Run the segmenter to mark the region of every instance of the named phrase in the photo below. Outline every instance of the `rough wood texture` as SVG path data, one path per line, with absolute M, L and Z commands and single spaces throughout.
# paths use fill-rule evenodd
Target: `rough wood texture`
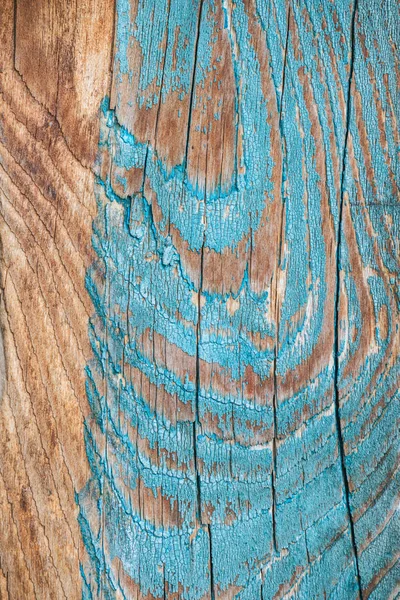
M 400 138 L 399 6 L 395 0 L 289 0 L 119 0 L 115 1 L 4 0 L 0 9 L 0 178 L 1 320 L 5 361 L 5 383 L 0 405 L 0 599 L 205 599 L 270 600 L 274 598 L 390 600 L 400 595 L 399 458 L 399 362 Z

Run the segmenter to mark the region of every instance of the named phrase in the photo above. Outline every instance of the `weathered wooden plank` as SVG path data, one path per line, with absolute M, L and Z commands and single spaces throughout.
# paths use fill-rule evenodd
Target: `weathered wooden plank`
M 79 563 L 85 559 L 74 492 L 83 487 L 89 474 L 83 438 L 83 420 L 88 411 L 85 396 L 84 367 L 91 354 L 87 333 L 88 317 L 93 310 L 85 285 L 85 270 L 92 263 L 91 224 L 96 212 L 93 190 L 94 174 L 84 164 L 91 164 L 97 152 L 98 136 L 98 105 L 109 89 L 107 78 L 110 61 L 114 14 L 112 6 L 97 2 L 80 3 L 80 15 L 74 20 L 69 3 L 30 3 L 5 0 L 0 6 L 0 156 L 1 318 L 6 364 L 6 385 L 0 404 L 0 476 L 1 512 L 0 535 L 1 598 L 73 599 L 81 597 Z M 102 13 L 101 23 L 92 20 L 99 8 Z M 97 59 L 105 63 L 99 73 Z M 57 101 L 56 87 L 62 90 Z M 86 68 L 91 77 L 82 76 Z
M 399 319 L 399 7 L 394 0 L 289 1 L 259 0 L 117 0 L 115 10 L 107 3 L 5 3 L 2 9 L 1 158 L 2 321 L 6 362 L 6 388 L 2 401 L 1 497 L 3 509 L 0 592 L 7 598 L 243 598 L 395 598 L 399 591 L 398 457 Z

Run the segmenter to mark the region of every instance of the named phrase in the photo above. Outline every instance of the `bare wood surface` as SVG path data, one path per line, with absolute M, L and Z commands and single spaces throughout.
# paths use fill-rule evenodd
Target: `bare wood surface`
M 83 421 L 87 411 L 84 384 L 84 366 L 91 354 L 87 334 L 88 317 L 93 311 L 85 286 L 85 270 L 92 260 L 91 231 L 96 209 L 93 191 L 94 175 L 91 167 L 97 152 L 98 128 L 98 107 L 110 84 L 109 69 L 112 51 L 114 8 L 111 3 L 94 1 L 75 6 L 68 2 L 7 2 L 0 7 L 0 103 L 1 156 L 0 161 L 1 215 L 1 321 L 6 361 L 6 387 L 2 396 L 0 421 L 1 573 L 0 598 L 74 599 L 82 597 L 79 565 L 83 552 L 75 495 L 89 476 L 83 437 Z

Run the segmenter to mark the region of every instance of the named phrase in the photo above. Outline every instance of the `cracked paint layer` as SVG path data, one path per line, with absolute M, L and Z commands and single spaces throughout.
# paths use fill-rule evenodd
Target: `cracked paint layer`
M 307 2 L 179 0 L 117 1 L 113 94 L 102 102 L 96 188 L 98 213 L 93 225 L 93 246 L 97 256 L 85 279 L 95 310 L 88 329 L 94 355 L 85 372 L 90 414 L 85 423 L 86 448 L 92 476 L 77 496 L 79 520 L 88 558 L 81 568 L 84 598 L 241 598 L 390 598 L 398 585 L 398 482 L 399 176 L 396 86 L 399 9 L 394 2 Z

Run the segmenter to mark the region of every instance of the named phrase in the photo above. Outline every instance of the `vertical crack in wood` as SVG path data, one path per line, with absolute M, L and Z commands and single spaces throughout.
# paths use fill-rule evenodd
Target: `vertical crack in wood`
M 212 534 L 210 525 L 208 525 L 209 548 L 210 564 L 210 600 L 215 600 L 214 581 L 213 557 L 212 536 Z
M 112 47 L 110 53 L 110 57 L 109 70 L 110 76 L 108 90 L 108 94 L 110 101 L 110 107 L 112 107 L 112 102 L 114 79 L 114 71 L 115 57 L 116 35 L 117 9 L 117 0 L 114 0 L 113 20 L 112 27 Z
M 288 5 L 286 40 L 285 39 L 284 58 L 282 81 L 282 90 L 279 109 L 279 131 L 281 139 L 282 162 L 281 177 L 281 200 L 282 204 L 281 211 L 281 227 L 279 245 L 276 279 L 275 302 L 274 310 L 276 322 L 276 335 L 274 351 L 273 368 L 273 430 L 272 453 L 271 492 L 272 508 L 271 506 L 272 520 L 272 544 L 274 553 L 278 552 L 276 536 L 276 480 L 277 458 L 277 410 L 278 406 L 277 397 L 278 392 L 277 375 L 277 365 L 279 338 L 280 317 L 279 316 L 280 308 L 278 300 L 278 275 L 282 258 L 283 225 L 284 219 L 285 206 L 284 183 L 284 170 L 283 166 L 284 148 L 284 137 L 282 129 L 282 110 L 285 85 L 287 58 L 290 30 L 291 8 L 290 1 Z
M 290 2 L 289 1 L 288 7 L 287 22 L 286 38 L 285 43 L 284 56 L 284 60 L 282 78 L 282 89 L 280 105 L 279 110 L 279 127 L 281 132 L 282 109 L 285 86 L 286 76 L 287 57 L 290 32 L 291 7 Z
M 199 412 L 200 378 L 200 360 L 199 356 L 200 336 L 201 304 L 201 297 L 203 281 L 203 273 L 205 233 L 203 233 L 203 242 L 201 250 L 200 267 L 200 274 L 197 303 L 196 347 L 195 376 L 195 401 L 193 427 L 193 455 L 195 475 L 197 504 L 196 513 L 198 523 L 202 524 L 201 515 L 201 486 L 200 476 L 198 468 L 197 449 L 197 436 L 200 425 Z M 202 14 L 203 10 L 204 0 L 200 1 L 194 52 L 194 58 L 190 94 L 188 117 L 184 162 L 184 167 L 187 175 L 187 171 L 189 147 L 196 84 L 196 72 L 199 44 Z
M 185 169 L 187 168 L 188 154 L 190 135 L 191 125 L 192 121 L 193 107 L 195 92 L 195 87 L 197 63 L 198 51 L 200 35 L 200 31 L 204 0 L 201 0 L 199 10 L 199 14 L 197 28 L 195 45 L 194 50 L 194 61 L 193 66 L 189 105 L 188 118 L 187 131 L 185 151 L 184 164 Z
M 198 306 L 197 311 L 196 340 L 196 362 L 195 366 L 196 370 L 195 383 L 195 406 L 193 426 L 193 442 L 194 464 L 196 484 L 197 502 L 197 515 L 198 523 L 202 524 L 201 513 L 201 483 L 197 457 L 197 437 L 200 426 L 199 404 L 200 390 L 200 339 L 201 333 L 200 329 L 201 325 L 201 297 L 203 281 L 204 255 L 204 238 L 201 250 L 200 267 L 200 277 L 197 302 Z
M 350 64 L 348 84 L 346 104 L 346 124 L 342 160 L 341 182 L 336 253 L 336 282 L 334 302 L 334 379 L 334 401 L 336 428 L 338 440 L 338 446 L 344 490 L 345 501 L 349 524 L 350 534 L 355 566 L 359 597 L 362 600 L 363 596 L 359 566 L 358 553 L 355 537 L 354 524 L 351 509 L 349 484 L 345 458 L 343 435 L 340 416 L 339 371 L 339 336 L 340 318 L 339 311 L 340 289 L 340 258 L 342 239 L 342 229 L 344 194 L 344 182 L 351 112 L 351 92 L 354 70 L 355 38 L 355 22 L 358 4 L 358 0 L 354 0 L 351 22 L 350 37 Z
M 147 168 L 149 152 L 150 141 L 148 139 L 147 143 L 145 155 L 144 159 L 143 170 L 141 187 L 140 192 L 143 196 L 145 192 L 145 187 Z

